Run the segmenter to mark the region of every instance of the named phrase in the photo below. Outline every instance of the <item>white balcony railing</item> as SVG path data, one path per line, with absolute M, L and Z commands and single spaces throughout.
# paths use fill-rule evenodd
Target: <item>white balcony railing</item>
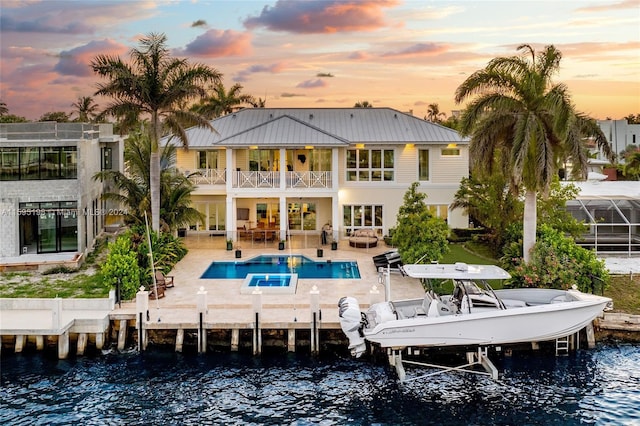
M 279 188 L 280 184 L 280 172 L 254 171 L 238 171 L 233 174 L 233 179 L 232 183 L 234 188 Z
M 281 174 L 279 171 L 236 171 L 232 173 L 232 186 L 235 188 L 280 188 Z M 303 172 L 292 171 L 285 172 L 286 188 L 332 188 L 332 173 L 329 171 L 307 171 Z M 226 182 L 225 169 L 200 169 L 195 171 L 186 171 L 185 173 L 194 184 L 199 185 L 224 185 Z
M 199 169 L 193 172 L 186 172 L 191 182 L 197 185 L 224 185 L 226 182 L 226 171 L 223 169 Z
M 287 172 L 287 187 L 292 188 L 330 188 L 332 185 L 332 173 L 329 171 L 315 171 L 299 172 L 294 171 L 290 172 Z

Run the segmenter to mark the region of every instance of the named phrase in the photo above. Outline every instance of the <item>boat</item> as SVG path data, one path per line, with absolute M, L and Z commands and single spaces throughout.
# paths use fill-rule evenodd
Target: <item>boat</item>
M 591 323 L 612 302 L 610 298 L 581 292 L 574 288 L 566 290 L 535 288 L 502 289 L 495 290 L 489 285 L 489 280 L 507 280 L 510 274 L 496 265 L 474 265 L 463 263 L 449 264 L 409 264 L 401 266 L 406 276 L 420 279 L 427 290 L 423 298 L 387 301 L 372 304 L 366 311 L 361 311 L 357 299 L 350 297 L 341 298 L 338 305 L 341 327 L 348 339 L 351 354 L 359 358 L 366 350 L 366 341 L 396 351 L 411 348 L 469 346 L 481 348 L 497 345 L 556 340 L 576 333 Z M 434 280 L 451 280 L 454 286 L 451 295 L 438 295 L 434 290 Z

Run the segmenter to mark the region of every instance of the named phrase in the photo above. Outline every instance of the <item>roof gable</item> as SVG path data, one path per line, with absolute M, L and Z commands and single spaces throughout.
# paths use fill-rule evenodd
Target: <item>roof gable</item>
M 263 123 L 222 139 L 216 143 L 216 145 L 229 146 L 248 146 L 252 145 L 267 146 L 302 146 L 306 145 L 323 146 L 347 146 L 350 142 L 330 134 L 309 124 L 287 115 L 282 115 L 270 121 Z

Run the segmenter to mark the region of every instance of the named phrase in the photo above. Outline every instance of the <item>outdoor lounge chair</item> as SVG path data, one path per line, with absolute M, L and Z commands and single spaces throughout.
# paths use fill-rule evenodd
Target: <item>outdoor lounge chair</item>
M 151 284 L 149 290 L 149 298 L 153 300 L 157 299 L 162 298 L 166 295 L 165 294 L 166 287 L 157 282 L 156 281 L 156 285 Z M 157 292 L 156 294 L 156 290 L 157 288 Z
M 165 288 L 169 288 L 174 287 L 174 277 L 172 276 L 166 276 L 161 272 L 163 271 L 156 271 L 155 278 L 156 276 L 156 282 L 158 286 L 162 286 Z

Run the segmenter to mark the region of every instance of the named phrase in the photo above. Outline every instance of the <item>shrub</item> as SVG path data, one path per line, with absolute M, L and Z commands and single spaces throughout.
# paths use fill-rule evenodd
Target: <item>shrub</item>
M 109 244 L 109 252 L 101 268 L 101 274 L 103 278 L 103 282 L 109 289 L 116 288 L 120 283 L 121 298 L 127 300 L 134 297 L 140 286 L 140 271 L 136 252 L 132 249 L 130 237 L 126 234 L 119 237 L 113 242 Z
M 567 289 L 574 285 L 582 292 L 602 292 L 609 282 L 609 275 L 603 261 L 597 258 L 594 252 L 581 247 L 575 243 L 573 239 L 546 225 L 542 225 L 539 229 L 538 240 L 531 253 L 531 259 L 529 263 L 525 263 L 520 252 L 517 252 L 518 242 L 513 242 L 505 251 L 505 256 L 501 259 L 504 267 L 509 271 L 512 277 L 507 284 L 512 287 L 533 287 Z

